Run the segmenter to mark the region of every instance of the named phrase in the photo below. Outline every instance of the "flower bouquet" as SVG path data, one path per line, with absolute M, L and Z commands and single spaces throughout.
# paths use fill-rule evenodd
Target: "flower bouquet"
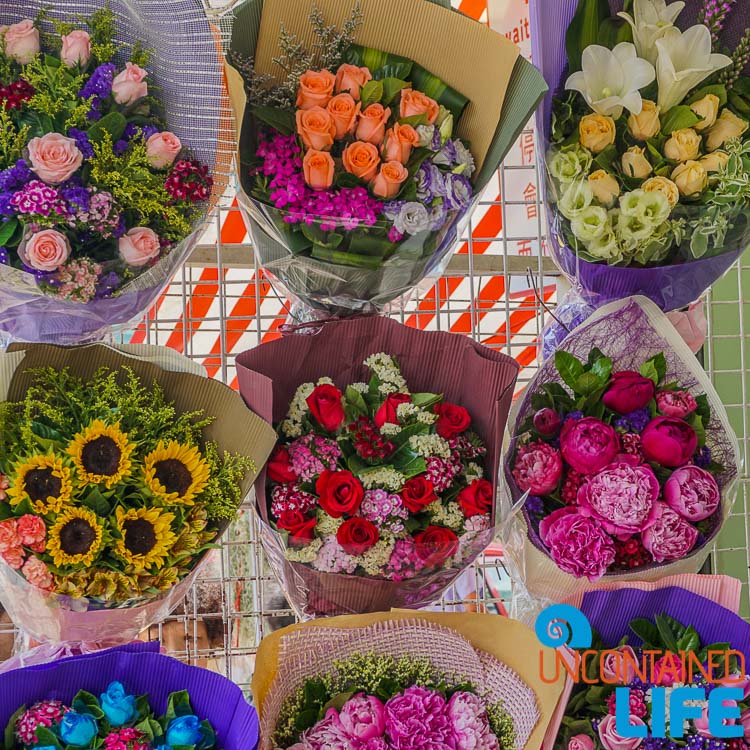
M 698 362 L 658 308 L 645 298 L 632 298 L 600 309 L 565 340 L 553 359 L 547 360 L 534 378 L 518 408 L 512 430 L 513 442 L 504 466 L 512 503 L 523 512 L 509 527 L 510 538 L 505 548 L 516 582 L 535 598 L 558 600 L 586 587 L 587 582 L 609 577 L 651 581 L 675 573 L 699 571 L 709 552 L 711 543 L 733 504 L 740 460 L 736 440 L 720 400 Z
M 282 0 L 247 0 L 237 13 L 232 38 L 229 75 L 237 118 L 243 125 L 239 144 L 240 198 L 259 261 L 292 296 L 315 310 L 339 316 L 378 311 L 413 288 L 428 274 L 440 273 L 459 237 L 459 220 L 466 217 L 546 90 L 540 75 L 507 39 L 451 9 L 449 1 L 333 0 L 291 7 Z M 443 54 L 448 46 L 464 50 L 459 59 Z
M 292 335 L 241 354 L 237 360 L 239 390 L 250 408 L 279 427 L 279 443 L 265 474 L 255 485 L 264 546 L 293 605 L 301 616 L 379 611 L 394 606 L 419 607 L 431 603 L 490 542 L 494 534 L 499 449 L 518 367 L 514 360 L 453 334 L 420 332 L 387 319 L 373 318 L 326 324 L 317 335 Z
M 44 3 L 6 2 L 0 12 L 0 327 L 0 334 L 9 339 L 69 344 L 100 338 L 112 325 L 125 325 L 149 307 L 196 243 L 207 212 L 226 187 L 227 153 L 222 164 L 217 149 L 220 128 L 227 121 L 221 64 L 212 33 L 198 0 L 182 0 L 166 14 L 155 14 L 145 3 L 116 0 L 107 6 L 83 0 L 58 11 L 44 9 Z M 170 32 L 176 12 L 189 30 L 190 44 Z M 37 10 L 35 20 L 24 17 Z
M 750 193 L 747 188 L 750 171 L 750 76 L 744 74 L 750 55 L 750 25 L 745 4 L 707 0 L 628 0 L 613 4 L 606 0 L 559 0 L 552 8 L 540 0 L 532 1 L 534 55 L 556 96 L 549 96 L 538 122 L 547 146 L 547 195 L 552 255 L 563 272 L 578 285 L 586 301 L 596 306 L 637 293 L 649 297 L 665 312 L 687 307 L 731 267 L 750 242 Z
M 430 747 L 449 747 L 458 750 L 539 748 L 565 684 L 564 676 L 540 684 L 536 670 L 540 645 L 529 629 L 519 623 L 495 616 L 392 612 L 363 616 L 346 616 L 288 627 L 263 639 L 252 683 L 254 700 L 260 714 L 261 750 L 352 750 L 358 748 L 415 750 Z
M 258 741 L 258 720 L 256 712 L 246 701 L 239 687 L 218 674 L 187 665 L 159 653 L 159 642 L 129 645 L 0 674 L 0 723 L 5 728 L 5 747 L 9 750 L 99 748 L 106 750 L 155 750 L 168 747 L 183 747 L 195 750 L 254 750 Z
M 134 639 L 141 630 L 168 614 L 187 592 L 208 549 L 215 547 L 273 447 L 275 436 L 270 426 L 243 408 L 239 396 L 222 384 L 196 374 L 196 367 L 178 354 L 155 347 L 124 347 L 118 350 L 101 345 L 69 349 L 38 345 L 0 355 L 0 548 L 0 600 L 17 626 L 39 641 L 121 642 Z

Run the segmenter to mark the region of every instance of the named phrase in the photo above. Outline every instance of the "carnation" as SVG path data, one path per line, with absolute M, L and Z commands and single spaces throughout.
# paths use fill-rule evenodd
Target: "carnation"
M 554 491 L 558 485 L 562 474 L 563 467 L 560 451 L 541 440 L 524 446 L 518 451 L 512 473 L 519 487 L 524 491 L 529 491 L 535 495 L 545 495 Z
M 668 506 L 661 502 L 657 504 L 657 514 L 654 523 L 641 534 L 644 546 L 652 555 L 655 561 L 659 563 L 683 558 L 693 549 L 697 541 L 698 535 L 697 529 Z

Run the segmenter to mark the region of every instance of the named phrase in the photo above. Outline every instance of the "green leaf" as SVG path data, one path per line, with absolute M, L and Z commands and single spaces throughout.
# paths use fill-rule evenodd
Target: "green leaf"
M 62 750 L 63 746 L 59 738 L 48 728 L 40 725 L 35 731 L 37 741 L 36 744 L 37 747 L 54 747 L 59 749 L 57 750 Z
M 662 133 L 666 136 L 670 136 L 676 131 L 693 127 L 701 122 L 701 118 L 693 112 L 689 106 L 685 105 L 679 105 L 672 108 L 662 119 Z
M 592 372 L 584 372 L 577 380 L 575 386 L 574 391 L 584 396 L 588 396 L 601 388 L 601 382 L 598 376 Z
M 13 217 L 4 222 L 4 224 L 0 225 L 0 246 L 6 246 L 6 244 L 12 237 L 20 223 L 17 218 Z
M 711 413 L 707 394 L 702 394 L 695 397 L 697 405 L 696 412 L 701 418 L 704 425 L 710 424 Z
M 384 91 L 384 86 L 381 80 L 370 80 L 361 90 L 361 104 L 363 110 L 373 103 L 380 102 L 383 97 Z
M 192 714 L 192 708 L 190 702 L 189 695 L 186 690 L 173 692 L 169 697 L 166 717 L 171 720 L 177 717 Z
M 689 422 L 696 434 L 698 441 L 698 445 L 701 449 L 706 443 L 706 430 L 702 418 L 698 415 L 694 413 L 689 421 Z
M 595 157 L 594 162 L 598 167 L 610 173 L 613 172 L 614 164 L 619 161 L 620 156 L 617 147 L 614 145 L 610 145 Z
M 670 624 L 662 615 L 655 615 L 655 623 L 663 645 L 665 649 L 676 654 L 679 650 L 675 636 Z
M 323 706 L 322 711 L 324 714 L 331 708 L 335 708 L 338 712 L 354 694 L 354 690 L 349 692 L 340 693 L 334 696 Z
M 581 60 L 583 51 L 589 46 L 598 43 L 601 25 L 611 16 L 608 0 L 579 0 L 577 10 L 567 29 L 566 38 L 566 48 L 569 66 L 569 74 L 581 70 Z
M 643 377 L 651 379 L 656 386 L 663 380 L 666 375 L 667 365 L 665 357 L 663 353 L 660 353 L 644 363 L 640 370 L 640 373 Z
M 384 258 L 394 251 L 397 247 L 397 243 L 392 243 L 386 238 L 361 231 L 352 233 L 350 237 L 348 251 L 354 254 L 373 256 L 373 257 Z
M 87 131 L 87 135 L 90 141 L 97 144 L 103 140 L 105 133 L 109 134 L 113 143 L 120 139 L 127 125 L 127 120 L 120 112 L 110 112 L 92 125 Z
M 112 506 L 102 494 L 98 487 L 92 487 L 86 494 L 81 501 L 83 505 L 91 509 L 98 517 L 106 519 L 112 513 Z
M 687 106 L 693 104 L 699 101 L 709 94 L 712 94 L 718 97 L 720 101 L 720 109 L 727 105 L 728 98 L 728 93 L 726 87 L 722 84 L 714 84 L 698 89 L 686 102 Z
M 612 359 L 607 357 L 603 357 L 596 360 L 591 368 L 591 372 L 598 378 L 600 385 L 604 385 L 608 384 L 612 373 L 613 365 Z
M 414 65 L 413 61 L 401 56 L 380 50 L 359 45 L 351 45 L 345 54 L 345 62 L 362 67 L 368 67 L 374 79 L 383 80 L 387 78 L 408 79 Z
M 254 106 L 251 110 L 255 118 L 268 125 L 283 135 L 290 135 L 296 132 L 296 125 L 295 112 L 288 110 L 283 110 L 272 107 L 260 106 Z
M 419 114 L 421 115 L 416 115 L 399 119 L 399 123 L 402 125 L 410 125 L 415 128 L 421 125 L 428 125 L 428 116 L 425 114 Z
M 657 628 L 650 620 L 643 618 L 637 618 L 630 622 L 629 626 L 631 631 L 643 641 L 645 647 L 653 647 L 658 645 L 661 639 Z
M 335 250 L 315 244 L 312 249 L 311 253 L 312 257 L 329 263 L 373 270 L 377 270 L 383 262 L 380 258 L 354 254 L 343 251 Z
M 416 394 L 412 394 L 412 402 L 421 409 L 426 410 L 443 400 L 443 394 L 425 393 L 418 393 Z
M 294 721 L 295 729 L 301 732 L 314 726 L 318 720 L 319 711 L 315 709 L 303 709 L 297 713 Z
M 700 637 L 696 630 L 690 625 L 685 631 L 685 633 L 678 640 L 678 646 L 680 651 L 696 651 L 700 646 Z
M 633 33 L 631 25 L 623 19 L 615 17 L 610 17 L 603 22 L 600 27 L 599 34 L 598 43 L 602 46 L 612 49 L 618 44 L 625 42 L 633 43 Z
M 555 366 L 563 381 L 567 385 L 576 393 L 579 393 L 576 389 L 579 378 L 584 374 L 584 366 L 578 359 L 569 353 L 563 350 L 559 350 L 555 352 Z
M 383 89 L 382 98 L 383 105 L 389 105 L 403 89 L 410 86 L 409 82 L 397 78 L 387 77 L 382 80 Z
M 441 79 L 421 66 L 415 64 L 410 75 L 410 79 L 415 89 L 431 97 L 453 114 L 456 123 L 457 123 L 469 102 L 468 98 L 449 86 Z
M 97 698 L 92 694 L 86 691 L 81 690 L 75 696 L 71 705 L 74 710 L 81 714 L 89 714 L 98 719 L 103 718 L 104 714 L 100 706 Z
M 309 240 L 316 245 L 326 248 L 335 249 L 343 242 L 344 236 L 333 232 L 326 232 L 316 225 L 301 224 L 301 233 Z
M 19 708 L 10 717 L 5 729 L 4 736 L 4 744 L 5 750 L 15 750 L 16 746 L 15 729 L 16 721 L 26 711 L 26 705 L 24 705 Z
M 368 411 L 363 395 L 357 390 L 351 386 L 347 386 L 345 393 L 345 400 L 356 410 L 363 415 L 367 415 Z
M 674 635 L 675 639 L 678 640 L 687 632 L 688 628 L 679 621 L 663 612 L 661 616 L 664 621 L 669 627 Z

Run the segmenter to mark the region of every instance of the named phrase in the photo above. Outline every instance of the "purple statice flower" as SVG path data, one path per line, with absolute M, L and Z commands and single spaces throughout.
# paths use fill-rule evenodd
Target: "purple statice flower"
M 88 99 L 93 97 L 92 102 L 93 110 L 98 110 L 102 100 L 111 94 L 113 81 L 116 70 L 115 64 L 111 63 L 106 63 L 97 67 L 79 92 L 79 96 L 83 99 Z
M 10 265 L 10 260 L 8 250 L 4 247 L 0 247 L 0 265 Z
M 121 139 L 116 141 L 113 145 L 113 153 L 117 156 L 121 156 L 126 152 L 130 145 L 129 140 Z
M 96 286 L 95 298 L 100 299 L 110 297 L 114 291 L 118 288 L 121 282 L 120 276 L 114 272 L 108 272 L 100 277 Z
M 121 237 L 126 233 L 127 229 L 126 220 L 124 215 L 120 215 L 117 225 L 114 229 L 112 233 L 113 237 L 117 239 Z M 161 244 L 163 250 L 169 249 L 171 245 L 162 239 Z
M 116 208 L 113 196 L 108 192 L 104 191 L 90 192 L 88 208 L 77 212 L 74 216 L 69 217 L 68 222 L 70 226 L 74 226 L 78 223 L 87 225 L 88 230 L 104 238 L 112 236 L 119 225 L 121 217 Z
M 584 417 L 583 411 L 572 411 L 565 417 L 565 421 L 572 420 L 578 421 Z
M 463 210 L 467 208 L 471 202 L 473 194 L 471 183 L 464 175 L 449 173 L 446 177 L 445 187 L 446 189 L 446 203 L 449 210 Z
M 153 135 L 161 131 L 156 127 L 148 125 L 138 125 L 134 123 L 129 123 L 126 127 L 122 135 L 122 138 L 127 141 L 131 141 L 137 136 L 143 140 L 148 140 Z
M 421 166 L 416 175 L 417 191 L 417 198 L 424 203 L 430 203 L 436 198 L 445 196 L 446 192 L 445 179 L 442 172 L 433 163 L 426 161 Z
M 20 190 L 13 194 L 10 202 L 19 214 L 30 214 L 48 217 L 52 214 L 63 214 L 65 209 L 57 190 L 38 180 L 33 180 L 27 184 Z
M 710 449 L 708 446 L 704 446 L 699 452 L 694 455 L 693 460 L 695 465 L 701 468 L 707 468 L 711 464 L 712 460 L 712 454 Z
M 648 407 L 643 408 L 622 416 L 615 421 L 615 426 L 628 432 L 632 432 L 640 434 L 645 428 L 651 420 L 651 414 Z
M 16 212 L 12 202 L 11 203 L 14 194 L 10 192 L 0 192 L 0 217 L 10 217 L 14 216 Z
M 529 496 L 526 501 L 525 505 L 528 512 L 532 515 L 539 515 L 543 514 L 544 510 L 544 506 L 542 498 L 538 496 Z
M 34 175 L 25 161 L 22 159 L 17 161 L 15 165 L 0 172 L 0 191 L 5 192 L 14 192 L 20 189 L 28 182 L 34 179 Z
M 401 533 L 405 529 L 403 521 L 409 517 L 409 511 L 403 505 L 402 499 L 399 494 L 394 494 L 382 489 L 366 490 L 359 512 L 364 518 L 395 534 Z
M 701 735 L 695 734 L 697 735 L 689 735 L 686 740 L 686 747 L 690 750 L 704 750 L 706 744 L 704 739 Z M 652 750 L 661 750 L 661 748 L 656 748 L 656 747 Z
M 77 185 L 69 183 L 60 188 L 60 195 L 67 205 L 66 213 L 70 216 L 74 216 L 81 212 L 88 212 L 90 208 L 90 194 L 87 188 Z
M 70 128 L 68 131 L 68 137 L 74 139 L 79 150 L 83 155 L 85 160 L 94 157 L 94 150 L 86 132 L 76 128 Z

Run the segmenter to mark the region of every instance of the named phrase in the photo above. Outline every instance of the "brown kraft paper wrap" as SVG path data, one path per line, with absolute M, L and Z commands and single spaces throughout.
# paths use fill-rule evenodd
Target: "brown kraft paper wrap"
M 448 401 L 462 405 L 470 412 L 475 430 L 487 446 L 486 470 L 497 495 L 501 446 L 519 367 L 516 361 L 506 355 L 483 346 L 462 335 L 443 332 L 426 332 L 411 328 L 389 319 L 376 317 L 326 323 L 316 335 L 295 334 L 239 354 L 236 361 L 240 392 L 246 404 L 262 418 L 277 425 L 284 417 L 296 390 L 303 383 L 329 376 L 340 389 L 353 382 L 370 379 L 363 362 L 372 353 L 385 352 L 395 357 L 412 392 L 442 393 Z M 326 573 L 285 559 L 284 546 L 278 534 L 271 528 L 264 470 L 255 483 L 257 507 L 262 523 L 261 541 L 295 609 L 301 617 L 380 611 L 396 607 L 418 608 L 436 600 L 461 572 L 459 568 L 448 568 L 399 582 L 351 575 Z M 492 541 L 493 529 L 478 537 L 474 558 Z

